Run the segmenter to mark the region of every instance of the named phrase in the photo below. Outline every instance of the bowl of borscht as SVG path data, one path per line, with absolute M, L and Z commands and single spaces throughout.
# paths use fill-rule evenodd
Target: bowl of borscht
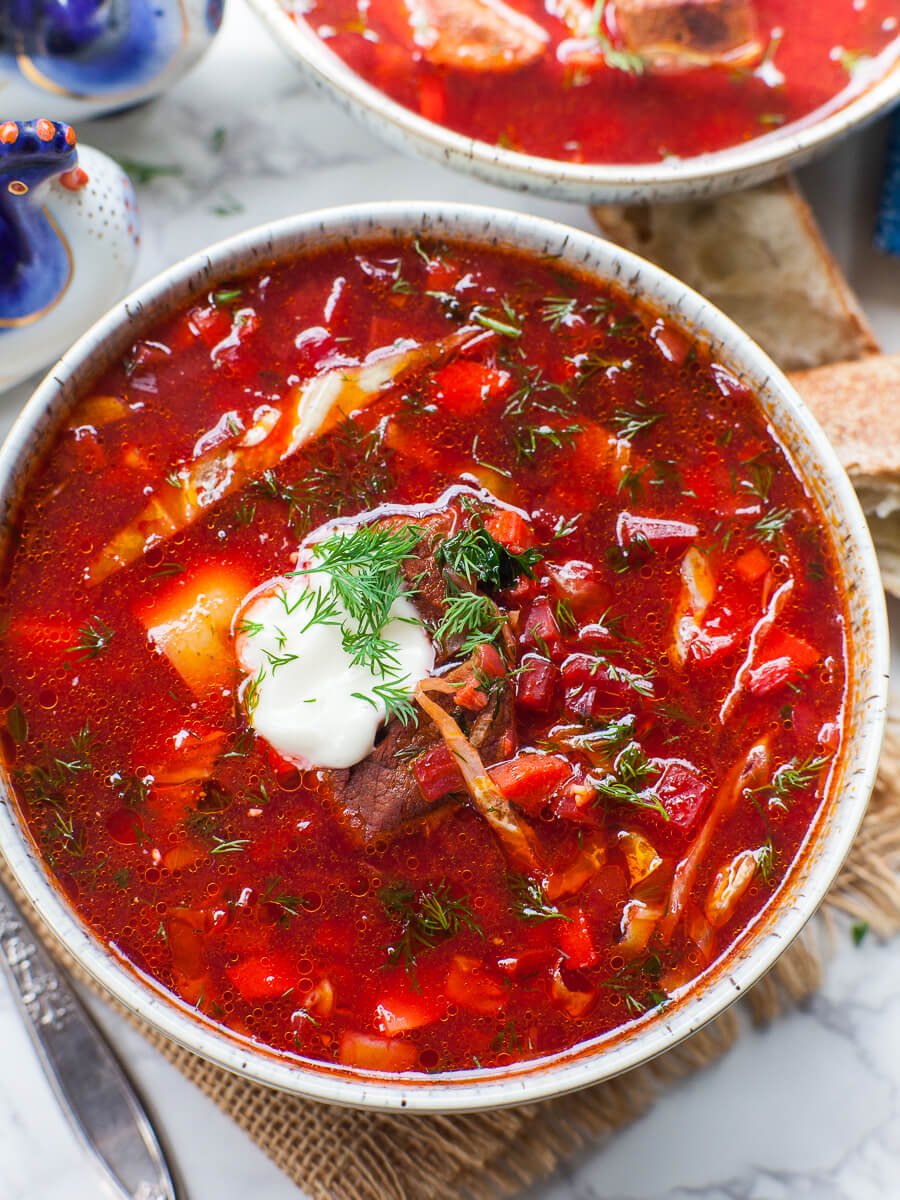
M 640 202 L 701 196 L 759 182 L 799 165 L 891 106 L 900 96 L 900 15 L 894 0 L 822 0 L 812 7 L 802 0 L 306 0 L 250 0 L 276 39 L 312 79 L 367 125 L 393 143 L 495 184 L 581 202 Z
M 605 241 L 540 219 L 477 207 L 385 204 L 305 214 L 240 235 L 174 266 L 117 306 L 59 362 L 28 403 L 1 452 L 4 555 L 0 640 L 3 765 L 0 845 L 25 892 L 77 961 L 133 1012 L 205 1058 L 279 1089 L 361 1107 L 458 1111 L 531 1101 L 606 1079 L 668 1049 L 708 1022 L 765 972 L 813 913 L 845 857 L 873 786 L 884 716 L 887 647 L 883 595 L 864 517 L 830 445 L 784 377 L 732 322 L 669 275 Z

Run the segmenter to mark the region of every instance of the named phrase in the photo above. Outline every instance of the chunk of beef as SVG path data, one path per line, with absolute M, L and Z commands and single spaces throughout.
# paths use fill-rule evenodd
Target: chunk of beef
M 615 0 L 614 17 L 619 35 L 625 47 L 640 56 L 653 70 L 676 70 L 720 64 L 734 67 L 757 62 L 762 53 L 755 8 L 751 0 Z

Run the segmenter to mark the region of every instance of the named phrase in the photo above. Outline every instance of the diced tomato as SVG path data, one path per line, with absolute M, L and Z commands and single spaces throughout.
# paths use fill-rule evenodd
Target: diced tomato
M 532 528 L 519 513 L 505 508 L 493 513 L 485 519 L 484 524 L 487 531 L 495 540 L 503 545 L 514 554 L 520 554 L 536 545 L 536 538 Z
M 448 412 L 460 417 L 469 417 L 483 411 L 486 404 L 507 394 L 513 380 L 509 372 L 489 367 L 479 362 L 457 359 L 440 368 L 431 378 L 431 392 L 435 402 Z
M 298 969 L 292 958 L 287 955 L 276 952 L 270 952 L 261 955 L 251 956 L 236 964 L 226 968 L 225 974 L 244 999 L 251 1000 L 270 998 L 280 996 L 296 985 L 298 976 Z
M 488 773 L 507 799 L 517 804 L 533 815 L 538 815 L 553 793 L 572 773 L 572 768 L 567 759 L 561 756 L 536 752 L 521 752 L 514 759 L 488 767 Z
M 548 564 L 548 568 L 556 593 L 569 604 L 576 615 L 581 616 L 589 615 L 597 616 L 608 606 L 612 598 L 612 589 L 600 577 L 595 567 L 590 563 L 578 560 L 571 560 L 562 564 Z
M 748 692 L 755 696 L 764 696 L 787 684 L 795 681 L 819 662 L 821 654 L 805 640 L 792 634 L 775 630 L 767 639 L 762 650 L 767 658 L 750 672 L 747 685 Z
M 571 968 L 585 968 L 593 966 L 599 961 L 599 953 L 595 944 L 591 921 L 586 912 L 580 908 L 566 910 L 567 920 L 560 920 L 557 924 L 557 937 L 559 948 L 566 956 L 566 965 Z
M 427 286 L 428 290 L 440 292 L 452 292 L 460 277 L 459 265 L 444 258 L 437 257 L 429 260 L 427 274 Z
M 465 955 L 454 955 L 446 981 L 445 992 L 447 999 L 458 1006 L 477 1013 L 493 1014 L 499 1011 L 504 1005 L 507 995 L 507 990 L 500 981 L 490 975 L 484 965 L 480 960 Z
M 187 324 L 190 331 L 211 350 L 229 335 L 232 327 L 232 314 L 226 309 L 211 305 L 204 307 L 196 307 L 190 310 L 187 316 Z
M 675 520 L 651 518 L 624 511 L 617 518 L 616 533 L 619 546 L 626 549 L 636 545 L 648 545 L 655 550 L 679 550 L 694 542 L 700 533 L 696 525 Z
M 440 999 L 423 991 L 414 991 L 404 976 L 398 975 L 386 983 L 384 992 L 374 1014 L 374 1025 L 378 1032 L 391 1037 L 439 1021 L 444 1014 L 446 1006 Z
M 516 680 L 517 699 L 519 706 L 533 712 L 547 713 L 553 710 L 558 695 L 561 677 L 559 667 L 547 659 L 536 654 L 525 654 L 520 665 L 522 669 Z
M 771 560 L 759 546 L 753 546 L 742 554 L 735 560 L 734 567 L 737 574 L 747 582 L 752 583 L 758 581 L 767 573 L 771 566 Z
M 417 1060 L 417 1049 L 413 1044 L 397 1039 L 345 1030 L 341 1035 L 339 1047 L 339 1059 L 342 1064 L 367 1070 L 391 1072 L 401 1072 L 413 1069 Z
M 458 765 L 451 752 L 444 743 L 441 742 L 427 750 L 413 761 L 412 769 L 421 792 L 426 801 L 433 803 L 447 795 L 465 789 L 465 784 Z
M 521 625 L 520 644 L 527 649 L 536 650 L 554 660 L 561 654 L 563 647 L 562 635 L 557 621 L 553 613 L 550 601 L 543 596 L 531 604 Z
M 668 815 L 668 823 L 687 837 L 693 832 L 705 814 L 711 799 L 711 788 L 688 765 L 677 760 L 669 760 L 665 765 L 659 778 L 652 786 L 652 791 L 660 800 Z

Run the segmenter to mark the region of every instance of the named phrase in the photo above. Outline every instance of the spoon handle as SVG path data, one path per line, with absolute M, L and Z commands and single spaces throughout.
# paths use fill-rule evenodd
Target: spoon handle
M 160 1146 L 144 1108 L 106 1040 L 76 994 L 68 978 L 39 943 L 17 903 L 0 882 L 0 962 L 54 1092 L 84 1148 L 102 1170 L 117 1197 L 126 1200 L 176 1200 L 176 1191 Z

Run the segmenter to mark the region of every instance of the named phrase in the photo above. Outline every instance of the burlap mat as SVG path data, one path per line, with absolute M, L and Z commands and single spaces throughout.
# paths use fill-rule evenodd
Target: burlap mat
M 840 921 L 838 936 L 847 936 L 847 919 L 867 922 L 874 936 L 886 938 L 900 930 L 900 696 L 895 696 L 891 723 L 874 796 L 848 862 L 822 908 L 803 934 L 748 996 L 710 1026 L 653 1063 L 571 1097 L 501 1112 L 452 1117 L 369 1114 L 303 1101 L 242 1080 L 177 1047 L 121 1009 L 155 1047 L 235 1121 L 306 1194 L 318 1200 L 482 1200 L 511 1194 L 549 1175 L 563 1157 L 601 1141 L 648 1109 L 666 1086 L 715 1060 L 735 1042 L 744 1021 L 766 1022 L 815 991 Z M 74 965 L 54 942 L 51 947 L 72 969 Z M 8 880 L 7 868 L 0 861 L 0 875 Z M 89 983 L 76 967 L 72 974 Z

